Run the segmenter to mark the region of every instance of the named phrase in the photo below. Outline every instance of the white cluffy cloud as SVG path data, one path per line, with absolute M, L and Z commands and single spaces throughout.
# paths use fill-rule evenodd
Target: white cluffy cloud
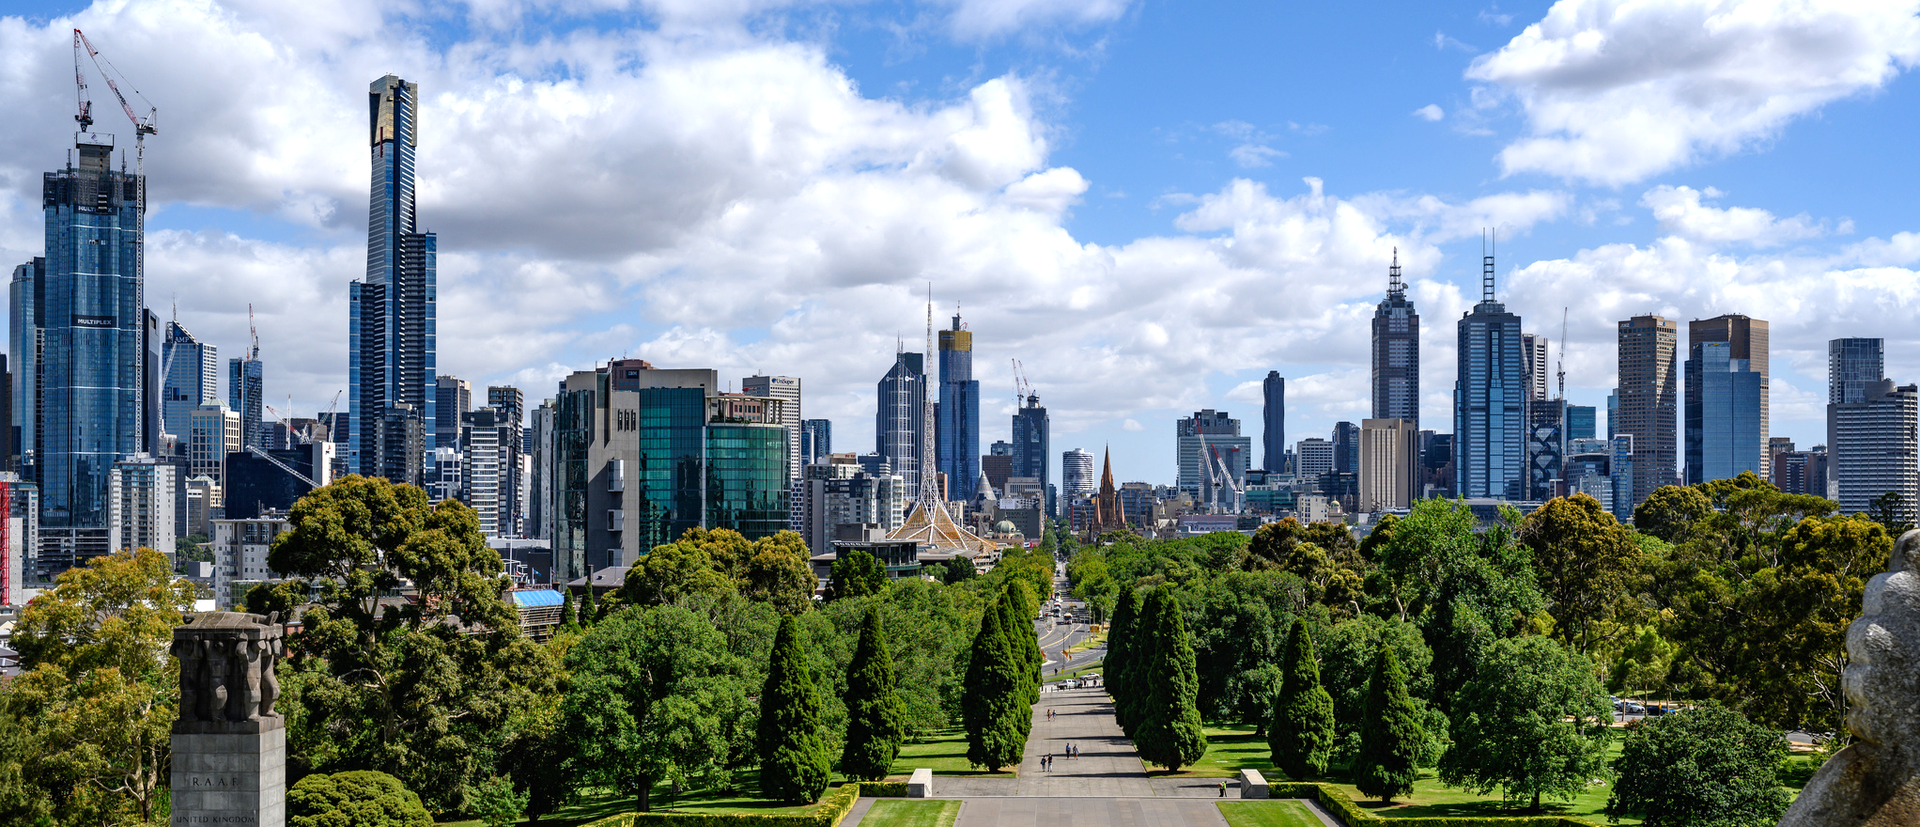
M 1436 122 L 1444 118 L 1444 112 L 1437 104 L 1429 104 L 1418 109 L 1414 110 L 1411 114 L 1415 116 L 1431 122 Z
M 1733 152 L 1770 137 L 1791 120 L 1837 99 L 1876 89 L 1920 58 L 1920 0 L 1559 0 L 1544 16 L 1499 50 L 1474 60 L 1466 77 L 1506 89 L 1525 109 L 1529 134 L 1505 147 L 1499 158 L 1506 173 L 1535 172 L 1610 185 L 1629 183 L 1688 163 L 1701 154 Z
M 1706 244 L 1740 243 L 1759 248 L 1774 247 L 1791 241 L 1822 236 L 1829 229 L 1804 213 L 1781 220 L 1765 209 L 1738 207 L 1721 208 L 1702 203 L 1703 198 L 1719 198 L 1723 194 L 1711 187 L 1698 191 L 1686 186 L 1675 187 L 1664 185 L 1644 193 L 1639 204 L 1650 209 L 1664 231 Z M 1839 231 L 1843 233 L 1850 231 L 1850 224 L 1843 222 Z

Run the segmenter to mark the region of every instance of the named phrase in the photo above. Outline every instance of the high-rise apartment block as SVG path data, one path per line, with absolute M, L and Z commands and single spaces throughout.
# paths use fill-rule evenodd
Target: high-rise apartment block
M 438 434 L 436 355 L 435 347 L 437 240 L 434 234 L 417 232 L 415 205 L 415 154 L 417 147 L 418 91 L 416 84 L 388 75 L 370 84 L 370 147 L 372 166 L 367 272 L 349 285 L 349 410 L 335 438 L 347 441 L 349 471 L 407 483 L 420 483 L 424 456 L 429 456 L 442 436 L 451 444 L 458 434 Z
M 1760 467 L 1756 470 L 1763 478 L 1767 476 L 1769 457 L 1765 449 L 1770 433 L 1770 387 L 1770 331 L 1768 322 L 1736 314 L 1726 314 L 1714 318 L 1689 321 L 1689 349 L 1701 343 L 1720 342 L 1729 345 L 1729 359 L 1745 361 L 1748 370 L 1759 375 L 1759 429 L 1754 450 L 1759 455 Z
M 1688 484 L 1733 478 L 1748 470 L 1764 477 L 1768 474 L 1762 455 L 1767 445 L 1762 432 L 1764 376 L 1743 359 L 1733 357 L 1730 343 L 1719 341 L 1695 342 L 1685 366 L 1685 416 L 1686 480 Z
M 1359 433 L 1358 466 L 1358 508 L 1365 512 L 1410 508 L 1417 496 L 1420 477 L 1418 444 L 1418 431 L 1412 422 L 1404 419 L 1369 419 L 1363 420 Z
M 1263 400 L 1262 418 L 1263 424 L 1263 445 L 1262 468 L 1272 473 L 1284 473 L 1287 469 L 1287 445 L 1285 435 L 1285 379 L 1276 371 L 1269 371 L 1262 384 Z
M 1334 450 L 1333 443 L 1325 439 L 1315 437 L 1302 440 L 1297 444 L 1296 465 L 1296 478 L 1303 480 L 1311 480 L 1332 472 L 1334 467 Z
M 1419 381 L 1419 317 L 1411 300 L 1407 298 L 1396 251 L 1389 272 L 1388 294 L 1378 305 L 1371 324 L 1371 412 L 1374 419 L 1401 419 L 1414 423 L 1417 431 L 1420 404 Z M 1269 465 L 1267 470 L 1276 471 L 1281 469 Z
M 488 406 L 464 414 L 459 457 L 460 499 L 477 512 L 482 534 L 489 537 L 514 535 L 513 507 L 515 490 L 512 478 L 517 454 L 518 426 L 509 420 L 505 411 Z
M 174 550 L 176 535 L 176 496 L 183 488 L 177 465 L 145 454 L 136 454 L 115 462 L 109 473 L 109 547 L 114 551 L 147 548 L 171 554 Z
M 191 476 L 205 476 L 211 479 L 219 492 L 225 489 L 225 461 L 228 455 L 244 449 L 240 415 L 224 403 L 216 402 L 203 405 L 195 409 L 190 418 L 188 445 L 189 472 Z M 215 498 L 208 503 L 209 507 L 218 508 L 224 503 L 217 492 Z
M 1242 504 L 1234 491 L 1245 491 L 1246 474 L 1251 458 L 1251 438 L 1240 435 L 1240 422 L 1225 412 L 1206 408 L 1176 422 L 1177 487 L 1206 509 L 1237 513 Z
M 921 439 L 930 423 L 926 423 L 927 381 L 922 353 L 898 352 L 894 364 L 878 383 L 876 426 L 876 452 L 886 459 L 893 471 L 903 479 L 909 492 L 919 492 L 921 464 Z
M 1833 440 L 1829 448 L 1835 481 L 1833 496 L 1843 514 L 1866 512 L 1880 496 L 1894 492 L 1902 498 L 1903 519 L 1913 522 L 1920 497 L 1920 429 L 1920 389 L 1914 385 L 1896 386 L 1892 380 L 1883 379 L 1868 387 L 1862 401 L 1828 405 L 1828 416 Z
M 1550 344 L 1548 337 L 1531 333 L 1521 333 L 1521 349 L 1525 376 L 1523 384 L 1526 397 L 1529 402 L 1545 400 L 1550 398 L 1551 379 Z
M 1526 361 L 1521 342 L 1521 319 L 1495 300 L 1494 256 L 1483 257 L 1483 298 L 1457 323 L 1457 376 L 1454 393 L 1454 440 L 1455 494 L 1461 497 L 1518 500 L 1524 498 L 1525 462 Z
M 190 415 L 195 408 L 218 399 L 219 370 L 216 345 L 200 342 L 177 321 L 167 323 L 163 345 L 163 361 L 166 367 L 163 391 L 163 432 L 183 441 L 188 437 Z
M 1676 322 L 1652 314 L 1634 317 L 1618 323 L 1618 387 L 1610 403 L 1609 436 L 1632 435 L 1630 462 L 1621 462 L 1617 454 L 1612 468 L 1616 476 L 1624 472 L 1632 474 L 1630 488 L 1615 500 L 1616 514 L 1629 513 L 1657 489 L 1677 482 L 1677 423 L 1679 408 L 1677 349 L 1678 332 Z
M 946 474 L 949 500 L 962 500 L 971 497 L 977 487 L 979 477 L 978 458 L 980 451 L 980 383 L 973 378 L 971 332 L 964 327 L 957 312 L 952 318 L 951 329 L 938 331 L 939 392 L 936 413 L 936 461 L 940 472 Z

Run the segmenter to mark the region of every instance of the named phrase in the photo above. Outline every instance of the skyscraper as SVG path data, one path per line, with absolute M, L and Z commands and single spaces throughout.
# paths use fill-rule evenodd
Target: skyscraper
M 1361 511 L 1369 513 L 1390 509 L 1409 508 L 1418 496 L 1420 456 L 1417 447 L 1417 432 L 1408 420 L 1388 418 L 1363 420 L 1359 434 L 1358 463 L 1358 506 Z
M 831 421 L 827 419 L 808 419 L 802 421 L 800 438 L 801 460 L 801 469 L 818 462 L 832 452 L 832 436 Z
M 1455 495 L 1462 497 L 1519 500 L 1524 496 L 1525 358 L 1521 345 L 1521 319 L 1495 300 L 1495 260 L 1492 254 L 1483 256 L 1483 298 L 1458 322 L 1457 377 L 1454 395 L 1454 421 Z
M 1531 333 L 1521 333 L 1521 344 L 1525 373 L 1524 388 L 1528 402 L 1550 399 L 1550 342 L 1547 336 Z
M 972 377 L 971 332 L 963 328 L 957 312 L 952 318 L 952 328 L 938 332 L 939 393 L 936 411 L 937 462 L 939 470 L 947 476 L 949 500 L 962 500 L 972 497 L 978 483 L 980 383 Z
M 199 406 L 218 399 L 218 366 L 217 349 L 213 344 L 200 342 L 176 320 L 167 324 L 163 346 L 163 360 L 166 366 L 163 391 L 163 431 L 183 441 L 187 438 L 191 412 Z
M 1406 286 L 1401 277 L 1396 248 L 1390 270 L 1387 296 L 1378 304 L 1372 323 L 1372 354 L 1371 363 L 1372 419 L 1402 419 L 1413 423 L 1418 431 L 1419 399 L 1419 318 L 1413 304 L 1406 296 Z M 1268 470 L 1280 470 L 1269 465 Z
M 524 394 L 513 386 L 488 386 L 487 391 L 487 406 L 495 412 L 495 426 L 500 430 L 496 440 L 499 447 L 500 507 L 498 531 L 501 536 L 520 536 L 522 522 L 526 512 L 525 491 L 528 480 L 523 472 L 525 407 Z
M 1877 338 L 1838 338 L 1829 341 L 1829 404 L 1845 404 L 1863 401 L 1869 389 L 1884 377 L 1884 340 Z
M 1333 471 L 1337 473 L 1358 472 L 1360 428 L 1351 422 L 1341 421 L 1335 423 L 1332 433 L 1333 455 Z
M 1828 405 L 1828 417 L 1833 440 L 1828 447 L 1834 482 L 1830 496 L 1838 502 L 1841 514 L 1853 514 L 1868 511 L 1874 500 L 1888 493 L 1898 493 L 1903 500 L 1900 518 L 1913 521 L 1920 498 L 1920 400 L 1920 389 L 1914 385 L 1896 386 L 1892 380 L 1881 379 L 1868 387 L 1861 401 Z
M 1286 469 L 1287 443 L 1285 437 L 1285 379 L 1276 371 L 1270 371 L 1263 382 L 1263 447 L 1262 468 L 1272 473 L 1284 473 Z
M 1251 438 L 1240 435 L 1240 421 L 1232 418 L 1228 412 L 1206 409 L 1176 421 L 1177 487 L 1202 506 L 1236 514 L 1241 505 L 1233 489 L 1244 491 L 1246 473 L 1251 457 Z
M 1676 429 L 1679 407 L 1676 322 L 1650 313 L 1618 322 L 1618 387 L 1609 405 L 1609 438 L 1632 435 L 1630 460 L 1623 463 L 1617 450 L 1611 464 L 1614 475 L 1631 474 L 1631 487 L 1615 497 L 1616 514 L 1628 513 L 1660 487 L 1677 482 L 1677 448 Z
M 43 347 L 46 262 L 45 257 L 37 257 L 16 267 L 9 288 L 9 351 L 11 359 L 11 423 L 13 430 L 13 463 L 22 480 L 34 481 L 38 479 L 38 445 L 44 411 L 41 406 L 44 380 L 43 365 Z
M 436 378 L 436 419 L 434 426 L 436 433 L 460 433 L 462 416 L 472 410 L 472 384 L 466 380 L 443 375 Z M 448 443 L 439 447 L 454 447 L 455 443 Z
M 1090 496 L 1095 492 L 1096 484 L 1094 477 L 1094 458 L 1090 452 L 1075 447 L 1062 454 L 1062 474 L 1061 493 L 1069 502 Z
M 1727 342 L 1707 341 L 1694 343 L 1685 366 L 1685 416 L 1686 482 L 1692 484 L 1735 477 L 1745 470 L 1766 477 L 1762 455 L 1765 447 L 1760 438 L 1762 376 L 1745 360 L 1731 357 L 1732 348 Z
M 788 460 L 787 465 L 793 482 L 799 479 L 803 468 L 800 436 L 803 418 L 802 407 L 802 380 L 796 377 L 758 375 L 744 378 L 741 385 L 742 393 L 749 396 L 779 400 L 777 423 L 786 428 L 788 437 Z
M 1726 314 L 1710 319 L 1689 321 L 1689 348 L 1704 342 L 1723 342 L 1729 345 L 1729 359 L 1744 360 L 1748 369 L 1759 375 L 1759 429 L 1754 450 L 1761 459 L 1757 471 L 1764 479 L 1768 474 L 1770 456 L 1765 449 L 1770 434 L 1769 417 L 1769 344 L 1770 333 L 1768 322 L 1737 314 Z
M 76 562 L 108 551 L 108 476 L 115 461 L 143 451 L 159 427 L 158 364 L 147 355 L 161 344 L 148 332 L 150 312 L 144 307 L 144 179 L 141 175 L 111 169 L 112 135 L 82 133 L 76 140 L 77 163 L 43 176 L 46 259 L 36 285 L 21 285 L 17 271 L 13 298 L 31 293 L 39 343 L 37 444 L 43 545 L 58 545 Z
M 1596 439 L 1596 410 L 1594 406 L 1567 405 L 1566 410 L 1566 423 L 1567 439 Z
M 341 423 L 348 436 L 348 466 L 353 473 L 386 476 L 396 482 L 417 483 L 423 458 L 390 456 L 389 452 L 418 449 L 423 456 L 433 451 L 438 435 L 435 341 L 437 242 L 435 234 L 416 232 L 414 185 L 418 106 L 418 86 L 390 74 L 370 84 L 370 136 L 372 171 L 367 272 L 364 278 L 350 283 L 349 416 Z M 445 434 L 450 444 L 457 435 Z
M 228 404 L 241 418 L 242 447 L 264 448 L 264 434 L 262 425 L 264 382 L 264 370 L 256 347 L 249 350 L 246 356 L 229 359 Z
M 894 474 L 900 476 L 910 497 L 918 493 L 920 481 L 920 440 L 926 426 L 925 415 L 927 384 L 922 353 L 898 352 L 894 364 L 878 383 L 876 425 L 876 452 L 887 460 Z
M 1034 477 L 1044 489 L 1048 485 L 1050 469 L 1050 422 L 1047 409 L 1039 404 L 1037 392 L 1030 392 L 1012 418 L 1012 451 L 1013 459 L 1010 477 Z M 1048 514 L 1054 513 L 1053 504 L 1050 500 L 1045 509 Z

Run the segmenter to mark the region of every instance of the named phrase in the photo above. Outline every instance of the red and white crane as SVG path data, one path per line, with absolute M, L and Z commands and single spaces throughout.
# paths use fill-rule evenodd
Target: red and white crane
M 143 175 L 143 142 L 146 135 L 157 134 L 157 109 L 135 88 L 132 93 L 149 107 L 146 116 L 137 115 L 115 78 L 125 79 L 108 59 L 103 58 L 83 32 L 77 28 L 73 30 L 75 71 L 78 96 L 78 112 L 75 116 L 83 132 L 89 131 L 94 120 L 91 114 L 91 103 L 87 95 L 88 85 L 86 81 L 81 57 L 84 50 L 134 126 L 136 141 L 136 171 Z M 144 201 L 144 186 L 141 195 Z

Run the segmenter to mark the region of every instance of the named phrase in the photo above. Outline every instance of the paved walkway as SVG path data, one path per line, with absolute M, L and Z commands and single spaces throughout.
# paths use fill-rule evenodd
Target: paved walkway
M 965 802 L 954 827 L 1131 827 L 1223 827 L 1227 824 L 1214 802 L 1195 799 L 1164 798 L 1036 798 L 1005 797 L 971 799 Z

